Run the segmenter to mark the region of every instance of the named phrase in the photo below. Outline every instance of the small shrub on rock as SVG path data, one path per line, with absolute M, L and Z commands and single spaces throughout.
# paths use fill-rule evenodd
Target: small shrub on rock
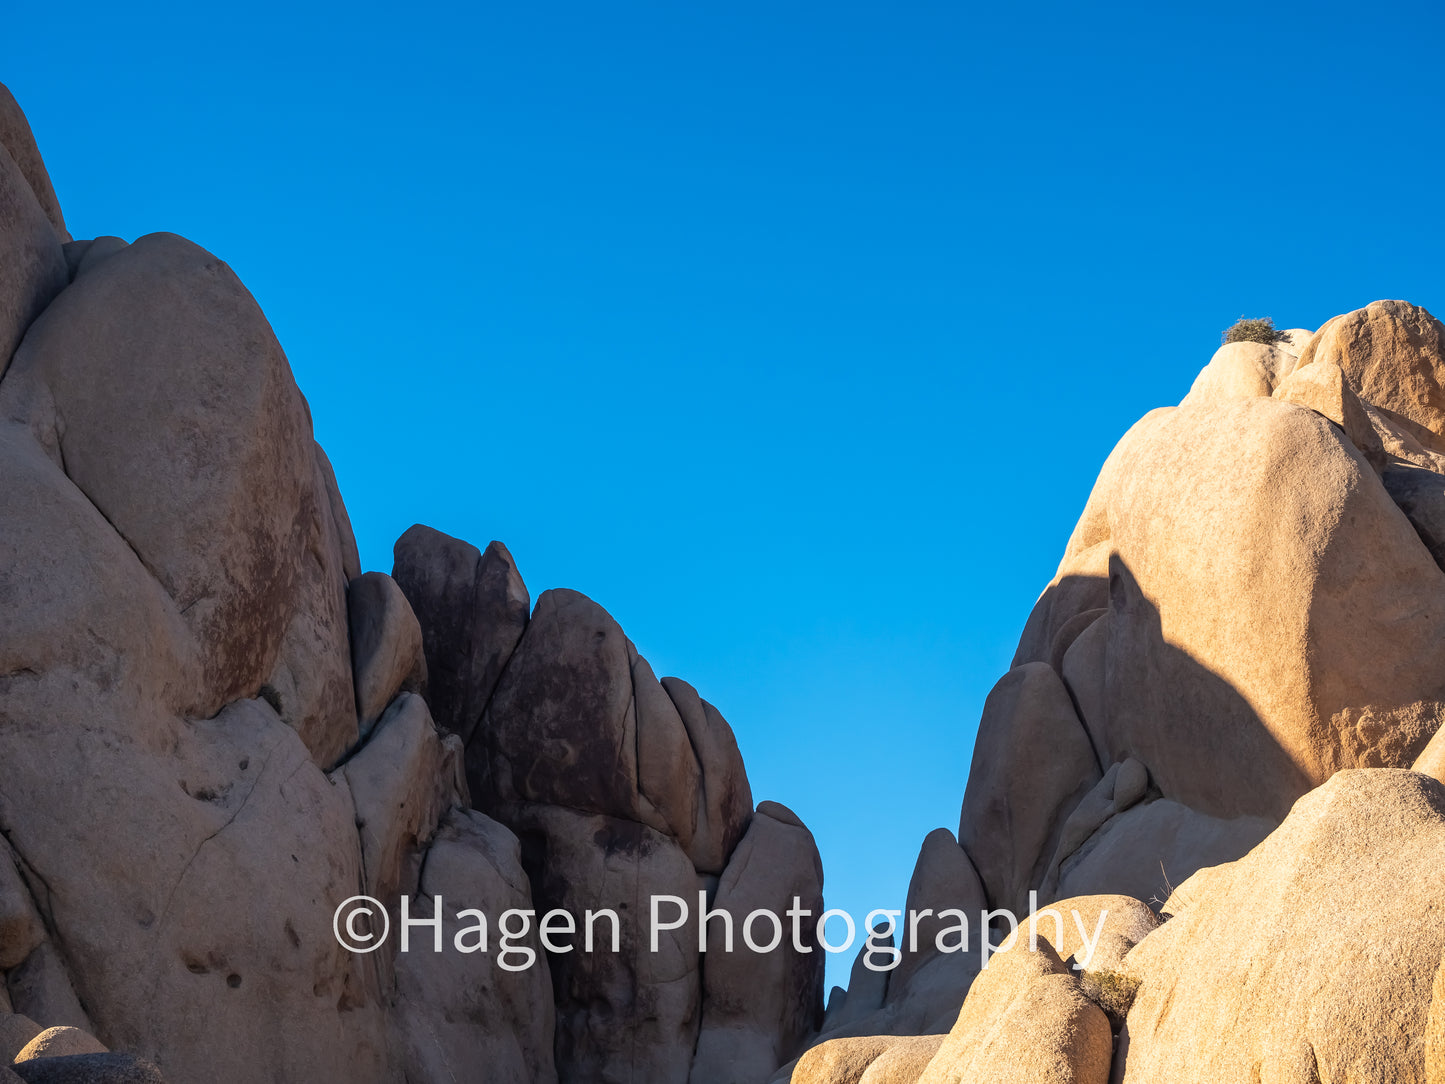
M 1238 342 L 1257 342 L 1271 345 L 1283 340 L 1286 336 L 1283 332 L 1275 327 L 1271 317 L 1257 318 L 1246 318 L 1241 316 L 1239 320 L 1222 333 L 1222 344 Z

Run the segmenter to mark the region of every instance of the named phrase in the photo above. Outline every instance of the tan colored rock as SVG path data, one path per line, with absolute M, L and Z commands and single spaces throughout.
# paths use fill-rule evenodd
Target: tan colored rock
M 1436 1080 L 1428 1039 L 1445 933 L 1436 918 L 1445 882 L 1439 856 L 1445 843 L 1445 786 L 1418 773 L 1394 770 L 1343 771 L 1298 801 L 1281 827 L 1243 860 L 1203 872 L 1179 887 L 1166 909 L 1175 916 L 1128 954 L 1129 970 L 1142 980 L 1128 1017 L 1128 1084 L 1160 1084 L 1182 1080 L 1263 1080 L 1289 1084 L 1339 1079 L 1417 1084 Z M 1388 905 L 1381 905 L 1381 886 L 1388 886 Z
M 1411 764 L 1445 716 L 1445 578 L 1367 463 L 1337 428 L 1313 413 L 1271 400 L 1256 399 L 1177 409 L 1123 453 L 1108 508 L 1112 546 L 1107 685 L 1108 760 L 1143 760 L 1164 795 L 1210 817 L 1279 819 L 1292 800 L 1345 766 Z
M 958 839 L 977 870 L 991 904 L 1018 912 L 1026 910 L 1029 890 L 1041 883 L 1069 812 L 1100 778 L 1099 768 L 1087 734 L 1078 719 L 1066 689 L 1053 670 L 1044 663 L 1028 663 L 1007 673 L 989 694 L 977 734 L 969 780 L 962 807 Z
M 1385 470 L 1387 454 L 1364 406 L 1341 368 L 1331 361 L 1317 360 L 1297 370 L 1279 384 L 1272 395 L 1274 399 L 1310 409 L 1337 425 L 1377 472 Z
M 664 677 L 660 683 L 672 702 L 685 729 L 689 746 L 697 759 L 699 792 L 696 807 L 696 822 L 685 848 L 698 871 L 707 874 L 721 874 L 728 858 L 742 837 L 751 817 L 753 805 L 752 793 L 733 731 L 721 714 L 713 705 L 702 699 L 691 685 L 677 677 Z M 651 686 L 634 678 L 634 686 L 640 695 Z M 643 777 L 646 782 L 655 775 L 643 765 Z
M 1427 310 L 1401 300 L 1382 300 L 1330 320 L 1314 336 L 1299 358 L 1300 369 L 1319 361 L 1333 362 L 1344 371 L 1362 398 L 1386 413 L 1426 446 L 1445 453 L 1445 329 Z
M 822 1015 L 822 989 L 825 954 L 817 944 L 815 930 L 823 909 L 823 870 L 813 836 L 793 812 L 776 802 L 761 802 L 721 879 L 712 906 L 733 915 L 734 953 L 726 953 L 723 922 L 717 918 L 707 928 L 708 949 L 703 968 L 703 1018 L 689 1080 L 690 1084 L 749 1084 L 768 1079 L 775 1069 L 797 1054 L 807 1036 L 817 1028 Z M 778 950 L 764 954 L 752 953 L 741 939 L 746 915 L 761 908 L 781 917 L 785 934 Z M 812 950 L 800 954 L 792 948 L 791 920 L 785 916 L 796 896 L 812 917 L 801 921 L 804 942 Z M 759 922 L 754 939 L 763 943 L 771 936 L 771 926 Z
M 1283 337 L 1277 345 L 1281 349 L 1297 358 L 1302 354 L 1305 348 L 1313 338 L 1314 332 L 1308 329 L 1301 328 L 1283 329 L 1280 333 Z M 1284 372 L 1281 376 L 1288 376 L 1289 372 Z
M 1153 410 L 1133 425 L 1107 457 L 1068 543 L 1057 572 L 1036 603 L 1027 621 L 1011 666 L 1016 668 L 1027 662 L 1052 662 L 1052 649 L 1061 630 L 1083 613 L 1109 606 L 1108 576 L 1112 551 L 1108 513 L 1112 494 L 1122 475 L 1121 465 L 1129 448 L 1142 441 L 1178 408 L 1166 407 Z
M 1129 467 L 1127 463 L 1134 448 L 1149 441 L 1179 408 L 1163 407 L 1150 411 L 1130 428 L 1110 452 L 1103 465 L 1067 544 L 1055 579 L 1067 572 L 1078 572 L 1083 561 L 1088 575 L 1107 578 L 1111 548 L 1106 545 L 1111 536 L 1110 511 L 1118 485 L 1129 477 Z M 1108 593 L 1096 606 L 1108 607 Z
M 1119 763 L 1110 765 L 1098 782 L 1074 807 L 1064 824 L 1047 873 L 1040 885 L 1040 897 L 1048 901 L 1059 897 L 1058 884 L 1059 869 L 1062 863 L 1078 852 L 1093 835 L 1117 812 L 1114 801 L 1115 787 L 1121 767 Z
M 75 980 L 66 961 L 51 941 L 46 940 L 35 947 L 22 963 L 10 970 L 6 976 L 8 994 L 14 1011 L 61 1026 L 73 1027 L 85 1031 L 93 1030 L 93 1025 L 76 992 Z
M 1226 819 L 1212 817 L 1167 799 L 1143 803 L 1109 819 L 1078 850 L 1059 863 L 1056 880 L 1045 882 L 1051 895 L 1072 896 L 1108 893 L 1129 895 L 1157 905 L 1169 895 L 1170 889 L 1200 869 L 1239 858 L 1250 851 L 1276 827 L 1270 818 L 1248 816 Z
M 920 1077 L 917 1084 L 1054 1084 L 1104 1084 L 1108 1080 L 1112 1055 L 1112 1036 L 1106 1015 L 1082 994 L 1078 983 L 1046 941 L 1034 952 L 1024 940 L 1015 944 L 1012 950 L 995 955 L 973 985 L 954 1026 Z
M 1067 898 L 1049 903 L 1023 921 L 1016 936 L 1027 946 L 1031 936 L 1048 942 L 1065 964 L 1072 960 L 1075 971 L 1118 970 L 1129 950 L 1159 926 L 1159 919 L 1147 904 L 1136 898 L 1119 895 L 1093 895 Z
M 0 970 L 8 971 L 23 962 L 46 938 L 45 929 L 29 889 L 16 865 L 15 857 L 9 845 L 0 840 Z
M 1445 454 L 1426 447 L 1409 432 L 1402 423 L 1365 401 L 1364 408 L 1379 439 L 1387 457 L 1429 470 L 1436 473 L 1445 473 Z
M 212 720 L 172 725 L 173 747 L 163 756 L 141 744 L 164 718 L 97 714 L 82 694 L 71 690 L 80 718 L 59 713 L 65 702 L 52 690 L 48 701 L 56 710 L 43 731 L 0 732 L 0 755 L 5 761 L 10 841 L 48 887 L 48 904 L 66 950 L 31 982 L 32 961 L 51 947 L 46 943 L 7 976 L 17 1009 L 46 1023 L 74 1023 L 139 1056 L 161 1056 L 178 1080 L 297 1074 L 323 1082 L 385 1078 L 384 1020 L 373 966 L 342 951 L 331 934 L 332 912 L 361 885 L 360 856 L 350 795 L 322 774 L 299 739 L 262 701 L 240 701 Z M 95 753 L 55 773 L 83 728 L 112 725 L 115 718 L 126 730 L 92 730 Z M 69 1020 L 56 1009 L 71 983 L 93 1022 Z M 53 680 L 43 675 L 32 683 L 40 694 Z
M 15 1060 L 17 1055 L 37 1036 L 46 1030 L 28 1017 L 21 1014 L 8 1013 L 0 1015 L 0 1064 L 8 1065 Z
M 77 1028 L 61 1026 L 47 1028 L 34 1037 L 14 1058 L 15 1063 L 42 1058 L 51 1058 L 82 1054 L 107 1053 L 107 1048 L 91 1035 Z
M 8 152 L 39 206 L 61 242 L 69 241 L 60 205 L 47 170 L 26 117 L 8 88 L 0 83 L 0 147 Z
M 350 722 L 340 722 L 349 684 L 355 689 L 349 658 L 343 651 L 348 626 L 346 569 L 357 563 L 355 543 L 347 516 L 335 487 L 324 452 L 313 442 L 312 489 L 315 499 L 308 499 L 306 528 L 310 558 L 302 565 L 292 583 L 290 614 L 275 665 L 259 693 L 275 706 L 279 715 L 305 735 L 327 729 L 332 723 L 349 734 Z
M 941 1034 L 899 1038 L 870 1063 L 859 1080 L 859 1084 L 916 1084 L 929 1063 L 940 1049 L 945 1037 Z
M 961 951 L 935 954 L 923 961 L 901 989 L 898 1000 L 887 1003 L 882 1013 L 866 1022 L 875 1024 L 874 1030 L 900 1035 L 939 1034 L 951 1027 L 966 996 L 980 969 L 979 923 L 976 911 L 969 919 L 969 937 L 967 947 Z
M 1272 345 L 1255 342 L 1235 342 L 1222 345 L 1197 377 L 1181 405 L 1197 404 L 1230 399 L 1268 397 L 1296 364 L 1296 357 L 1281 345 Z
M 342 563 L 341 568 L 342 576 L 347 583 L 361 574 L 359 553 L 350 518 L 343 502 L 332 464 L 320 443 L 315 443 L 314 448 L 316 464 L 331 513 L 331 521 L 341 552 Z
M 858 1084 L 868 1067 L 881 1055 L 900 1041 L 896 1036 L 869 1036 L 835 1039 L 816 1045 L 802 1055 L 792 1073 L 791 1084 Z
M 1414 771 L 1445 783 L 1445 727 L 1435 733 L 1420 755 L 1410 767 Z
M 526 626 L 531 607 L 530 596 L 507 548 L 494 540 L 485 551 L 419 523 L 403 534 L 394 545 L 393 577 L 405 593 L 421 625 L 428 669 L 429 699 L 437 724 L 460 735 L 468 743 Z
M 404 692 L 391 705 L 366 743 L 341 769 L 354 803 L 367 893 L 393 908 L 400 893 L 411 894 L 415 885 L 422 856 L 441 818 L 454 806 L 467 803 L 460 740 L 450 734 L 444 741 L 434 725 L 422 697 Z
M 958 844 L 952 832 L 940 827 L 929 833 L 923 841 L 907 891 L 900 944 L 903 955 L 899 965 L 889 974 L 887 1003 L 896 1004 L 908 996 L 915 975 L 923 964 L 938 956 L 937 939 L 939 932 L 956 922 L 953 918 L 939 918 L 939 912 L 948 909 L 962 910 L 969 919 L 970 947 L 960 954 L 963 966 L 976 971 L 978 958 L 977 917 L 987 906 L 982 884 L 967 854 Z M 951 1006 L 955 1016 L 972 975 L 958 981 L 957 1002 Z M 915 911 L 922 917 L 915 923 L 910 920 Z
M 537 964 L 522 971 L 509 971 L 500 966 L 500 917 L 509 909 L 535 909 L 517 838 L 501 824 L 473 811 L 453 809 L 445 816 L 427 852 L 413 915 L 432 918 L 436 899 L 441 899 L 450 938 L 470 921 L 453 918 L 461 908 L 475 908 L 488 917 L 487 952 L 461 953 L 450 943 L 442 953 L 415 950 L 395 957 L 397 1004 L 391 1023 L 405 1057 L 404 1079 L 420 1081 L 466 1080 L 484 1066 L 488 1079 L 526 1084 L 554 1084 L 557 1079 L 552 1047 L 555 1018 L 550 971 L 533 921 L 526 936 L 512 941 L 537 953 Z M 420 928 L 423 948 L 428 930 Z M 522 962 L 513 955 L 508 963 Z
M 576 916 L 577 933 L 563 941 L 581 947 L 550 958 L 556 1008 L 556 1069 L 561 1080 L 629 1079 L 678 1082 L 686 1080 L 699 1035 L 700 983 L 696 905 L 699 882 L 694 869 L 674 840 L 636 821 L 582 813 L 557 806 L 528 804 L 508 809 L 504 820 L 542 862 L 532 873 L 532 894 L 539 913 L 558 907 Z M 690 901 L 693 920 L 673 930 L 660 931 L 657 953 L 649 948 L 651 898 L 669 894 Z M 594 952 L 585 952 L 586 911 L 609 908 L 619 916 L 619 952 L 612 952 L 612 923 L 603 917 L 595 926 Z M 769 977 L 754 973 L 753 1000 L 769 987 Z
M 298 698 L 273 697 L 323 767 L 334 762 L 356 739 L 356 714 L 345 698 L 351 686 L 341 568 L 320 566 L 311 554 L 334 560 L 335 540 L 326 537 L 309 417 L 282 352 L 253 299 L 222 261 L 179 237 L 161 234 L 142 238 L 77 280 L 33 324 L 0 389 L 0 411 L 50 438 L 57 463 L 158 581 L 194 639 L 200 673 L 170 687 L 182 713 L 207 718 L 233 699 L 258 696 L 283 663 Z M 287 649 L 306 649 L 288 663 Z
M 392 578 L 380 572 L 368 572 L 350 582 L 347 593 L 352 669 L 360 734 L 363 740 L 399 692 L 425 693 L 427 674 L 420 626 L 405 596 Z

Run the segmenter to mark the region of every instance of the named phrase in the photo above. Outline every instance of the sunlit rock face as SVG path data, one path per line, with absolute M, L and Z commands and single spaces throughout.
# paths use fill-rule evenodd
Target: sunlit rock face
M 1362 840 L 1371 837 L 1407 867 L 1442 824 L 1439 784 L 1445 773 L 1445 578 L 1445 330 L 1424 308 L 1385 300 L 1308 329 L 1222 346 L 1178 406 L 1153 410 L 1126 433 L 1105 463 L 1056 573 L 1028 618 L 1012 665 L 985 702 L 956 837 L 941 829 L 926 839 L 913 885 L 937 884 L 948 868 L 949 897 L 975 908 L 1026 911 L 1032 902 L 1096 915 L 1106 898 L 1190 918 L 1103 931 L 1109 963 L 1057 974 L 1054 993 L 1026 982 L 1007 993 L 925 939 L 878 993 L 857 971 L 847 992 L 837 990 L 820 1035 L 793 1072 L 794 1081 L 1121 1081 L 1249 1079 L 1313 1082 L 1324 1079 L 1435 1080 L 1442 1068 L 1437 944 L 1410 939 L 1412 925 L 1433 922 L 1424 887 L 1385 920 L 1370 899 L 1379 870 Z M 1339 964 L 1326 909 L 1363 937 L 1382 936 L 1376 972 Z M 1113 1054 L 1102 1060 L 1087 1039 L 1098 1030 L 1061 991 L 1070 987 L 1106 1013 Z M 948 1032 L 937 1052 L 891 1038 Z M 1434 875 L 1422 866 L 1384 881 L 1428 885 Z
M 687 681 L 657 675 L 604 608 L 576 590 L 531 595 L 511 553 L 416 525 L 397 540 L 392 573 L 362 570 L 345 506 L 281 347 L 254 300 L 221 259 L 176 235 L 72 240 L 25 116 L 6 91 L 0 97 L 0 973 L 0 1047 L 21 1080 L 414 1081 L 892 1084 L 1148 1084 L 1156 1080 L 1445 1080 L 1445 993 L 1437 919 L 1445 766 L 1445 331 L 1424 308 L 1387 300 L 1269 341 L 1229 343 L 1206 364 L 1182 404 L 1150 412 L 1119 441 L 983 713 L 958 823 L 923 840 L 898 929 L 878 942 L 900 953 L 896 970 L 870 970 L 866 948 L 825 1014 L 815 924 L 823 909 L 823 872 L 812 833 L 785 804 L 755 801 L 731 726 Z M 615 914 L 617 949 L 552 948 L 535 921 L 473 953 L 429 950 L 429 930 L 463 906 L 488 915 Z M 754 912 L 808 917 L 774 952 L 725 952 L 721 918 L 699 932 L 701 907 L 741 928 Z M 660 896 L 695 906 L 652 947 L 648 921 Z M 348 947 L 338 909 L 362 895 L 376 907 Z M 412 951 L 366 944 L 382 928 L 411 931 Z M 1052 905 L 1010 940 L 1003 912 Z

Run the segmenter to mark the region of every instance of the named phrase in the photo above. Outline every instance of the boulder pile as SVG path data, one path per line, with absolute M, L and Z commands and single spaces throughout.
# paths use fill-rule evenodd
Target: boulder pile
M 929 940 L 890 977 L 864 1020 L 828 1020 L 808 1052 L 774 1079 L 809 1084 L 1070 1081 L 1085 1084 L 1257 1080 L 1296 1083 L 1445 1081 L 1445 985 L 1436 852 L 1445 814 L 1445 328 L 1422 307 L 1383 300 L 1309 330 L 1286 330 L 1275 343 L 1231 342 L 1216 353 L 1179 406 L 1152 411 L 1127 432 L 1106 462 L 1055 574 L 1028 618 L 1012 666 L 987 697 L 954 843 L 944 828 L 926 839 L 914 885 L 952 867 L 950 898 L 1026 914 L 1033 905 L 1109 913 L 1102 955 L 1081 964 L 1076 946 L 1014 947 L 977 976 L 957 962 L 949 986 L 916 992 L 908 976 L 943 964 Z M 892 1054 L 932 1032 L 939 1044 L 932 1056 Z
M 510 1084 L 1059 1084 L 1445 1082 L 1445 873 L 1445 328 L 1421 307 L 1394 300 L 1215 353 L 1181 404 L 1140 419 L 1106 461 L 1058 568 L 1026 622 L 1012 666 L 987 697 L 958 822 L 923 839 L 887 972 L 861 951 L 848 984 L 823 1002 L 823 870 L 811 832 L 785 805 L 755 801 L 731 727 L 687 681 L 657 675 L 602 606 L 574 590 L 531 594 L 505 545 L 479 547 L 418 524 L 396 541 L 392 572 L 363 571 L 343 500 L 287 361 L 259 307 L 224 262 L 180 236 L 73 240 L 24 115 L 0 87 L 0 774 L 0 1082 L 470 1081 Z M 809 916 L 774 952 L 725 951 L 752 914 Z M 461 906 L 497 923 L 472 951 L 424 951 Z M 558 947 L 546 922 L 506 923 L 551 912 L 583 917 L 601 951 Z M 650 911 L 662 897 L 698 906 L 650 943 Z
M 811 833 L 784 805 L 755 802 L 728 722 L 684 680 L 657 677 L 606 611 L 579 592 L 547 591 L 535 606 L 505 546 L 476 547 L 418 525 L 397 541 L 393 574 L 363 570 L 342 498 L 286 359 L 255 301 L 221 259 L 173 234 L 72 241 L 25 118 L 7 92 L 0 94 L 0 457 L 6 478 L 0 522 L 0 1012 L 10 1071 L 25 1080 L 316 1081 L 637 1081 L 749 1084 L 795 1055 L 821 1019 L 822 953 L 705 954 L 694 925 L 678 928 L 656 954 L 638 942 L 652 895 L 699 899 L 741 920 L 757 907 L 784 912 L 796 895 L 821 914 L 822 868 Z M 498 953 L 399 952 L 395 936 L 376 951 L 347 951 L 334 935 L 337 907 L 361 894 L 383 905 L 355 934 L 464 905 L 482 912 L 608 909 L 621 915 L 619 952 L 547 953 L 541 966 L 509 970 Z M 542 955 L 536 924 L 517 943 Z

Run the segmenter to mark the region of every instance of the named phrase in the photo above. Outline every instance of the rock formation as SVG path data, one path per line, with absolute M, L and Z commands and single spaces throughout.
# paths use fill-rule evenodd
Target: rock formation
M 754 804 L 738 747 L 723 716 L 680 679 L 658 678 L 602 607 L 574 591 L 546 591 L 535 607 L 505 546 L 474 547 L 418 525 L 397 542 L 394 576 L 361 569 L 344 504 L 284 355 L 256 303 L 222 260 L 174 235 L 71 241 L 25 117 L 0 87 L 0 456 L 7 478 L 0 517 L 0 969 L 0 1029 L 12 1073 L 26 1080 L 587 1081 L 759 1081 L 798 1052 L 821 1018 L 821 951 L 708 957 L 693 924 L 677 927 L 657 954 L 642 945 L 650 897 L 665 894 L 735 915 L 802 896 L 819 915 L 823 874 L 811 833 L 781 804 Z M 609 908 L 620 915 L 620 952 L 548 953 L 535 923 L 509 949 L 547 959 L 543 966 L 508 968 L 498 939 L 477 955 L 424 951 L 431 926 L 406 927 L 424 948 L 347 952 L 332 924 L 342 902 L 364 894 L 382 905 L 352 929 L 360 938 L 466 906 L 485 914 Z
M 72 241 L 24 114 L 0 89 L 0 721 L 0 1077 L 36 1082 L 458 1081 L 667 1084 L 1152 1084 L 1164 1081 L 1445 1082 L 1445 936 L 1437 926 L 1445 800 L 1445 330 L 1424 308 L 1386 300 L 1270 343 L 1232 342 L 1213 355 L 1180 405 L 1144 416 L 1115 447 L 982 715 L 958 825 L 924 838 L 898 930 L 874 936 L 900 956 L 896 969 L 871 970 L 866 950 L 823 1012 L 822 867 L 812 834 L 789 808 L 754 799 L 731 727 L 689 683 L 656 674 L 604 608 L 575 590 L 530 595 L 511 553 L 415 525 L 396 542 L 392 573 L 362 570 L 345 506 L 281 347 L 255 302 L 221 259 L 172 234 Z M 728 951 L 753 937 L 755 916 L 802 916 L 768 951 Z M 655 931 L 658 902 L 688 911 Z M 1014 931 L 1009 915 L 1050 904 Z
M 1179 406 L 1152 411 L 1126 434 L 1105 464 L 1056 573 L 1027 620 L 1011 670 L 997 683 L 984 708 L 954 849 L 941 830 L 924 843 L 933 860 L 974 871 L 987 907 L 1027 911 L 1031 900 L 1106 920 L 1100 943 L 1079 970 L 1082 942 L 1065 937 L 1048 951 L 1006 953 L 976 977 L 956 966 L 952 989 L 964 1006 L 947 1027 L 898 1027 L 908 992 L 858 1026 L 827 1030 L 791 1071 L 794 1082 L 840 1084 L 878 1074 L 913 1084 L 1036 1081 L 1445 1081 L 1445 1014 L 1430 854 L 1445 823 L 1445 737 L 1436 737 L 1445 716 L 1445 330 L 1426 310 L 1387 300 L 1329 321 L 1318 333 L 1291 329 L 1276 344 L 1232 343 L 1219 349 Z M 944 1034 L 934 1055 L 903 1073 L 889 1068 L 900 1034 Z M 1049 922 L 1028 926 L 1052 942 Z

